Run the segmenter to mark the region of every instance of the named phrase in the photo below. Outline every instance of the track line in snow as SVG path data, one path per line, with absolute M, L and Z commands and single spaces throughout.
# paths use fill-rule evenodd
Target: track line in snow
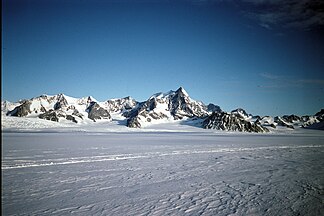
M 87 157 L 83 156 L 84 157 L 60 158 L 56 159 L 46 160 L 31 161 L 26 163 L 11 165 L 6 165 L 2 166 L 2 170 L 16 169 L 25 168 L 38 167 L 51 166 L 64 165 L 84 163 L 89 163 L 109 161 L 128 160 L 141 159 L 145 158 L 160 157 L 176 155 L 204 154 L 217 153 L 227 153 L 238 152 L 251 151 L 270 150 L 291 149 L 314 148 L 324 148 L 324 145 L 305 145 L 295 146 L 288 145 L 284 146 L 277 146 L 255 147 L 233 148 L 220 148 L 204 150 L 180 150 L 168 152 L 146 152 L 138 154 L 127 154 L 109 155 L 91 156 Z M 3 160 L 2 163 L 6 163 Z

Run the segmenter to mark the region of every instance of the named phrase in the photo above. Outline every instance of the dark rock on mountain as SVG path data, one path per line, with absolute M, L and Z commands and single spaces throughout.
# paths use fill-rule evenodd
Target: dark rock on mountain
M 151 122 L 153 118 L 155 120 L 156 120 L 164 118 L 168 118 L 167 117 L 164 113 L 160 112 L 155 112 L 154 109 L 156 108 L 157 104 L 157 103 L 154 97 L 146 102 L 141 104 L 138 108 L 124 114 L 126 115 L 123 116 L 129 116 L 129 118 L 127 122 L 127 126 L 130 127 L 135 128 L 139 128 L 142 126 L 140 122 L 141 122 L 141 118 L 145 119 L 147 122 Z
M 141 126 L 141 125 L 137 118 L 131 118 L 127 120 L 127 126 L 131 128 L 140 128 Z
M 207 107 L 203 104 L 199 102 L 195 101 L 191 101 L 188 94 L 187 93 L 181 86 L 177 91 L 174 92 L 174 94 L 170 94 L 169 98 L 169 110 L 171 111 L 171 115 L 173 115 L 175 119 L 181 119 L 184 117 L 203 117 L 207 116 Z
M 108 111 L 105 109 L 99 106 L 99 104 L 95 102 L 91 102 L 90 105 L 87 110 L 88 112 L 88 118 L 93 120 L 94 121 L 100 119 L 111 119 L 111 117 Z
M 303 123 L 302 127 L 304 128 L 311 129 L 324 130 L 324 109 L 320 109 L 322 110 L 318 112 L 313 116 L 302 116 L 301 118 L 303 122 Z
M 78 123 L 74 116 L 70 115 L 66 115 L 63 111 L 51 110 L 50 110 L 43 113 L 38 116 L 38 117 L 42 119 L 58 122 L 59 122 L 59 118 L 62 117 L 66 119 L 75 123 Z
M 203 103 L 192 100 L 184 89 L 181 87 L 175 91 L 171 91 L 165 94 L 161 93 L 156 94 L 152 96 L 146 101 L 142 103 L 138 103 L 136 107 L 132 110 L 124 113 L 124 116 L 130 118 L 127 122 L 127 127 L 141 127 L 141 122 L 151 122 L 152 120 L 156 120 L 166 118 L 166 119 L 171 117 L 176 120 L 182 119 L 185 117 L 189 118 L 198 117 L 200 118 L 205 117 L 208 115 L 207 107 Z
M 70 115 L 68 115 L 67 114 L 66 119 L 71 121 L 75 123 L 78 123 L 74 116 Z
M 42 104 L 40 110 L 42 112 L 46 112 L 46 109 Z
M 256 122 L 257 123 L 250 122 L 245 120 L 241 115 L 237 114 L 222 112 L 214 112 L 208 117 L 203 121 L 203 128 L 208 129 L 214 129 L 227 131 L 231 131 L 252 132 L 268 132 L 270 131 L 266 128 L 260 125 L 260 123 Z
M 255 115 L 251 117 L 254 118 L 258 120 L 261 120 L 262 118 L 262 117 L 258 115 Z
M 145 102 L 141 102 L 137 104 L 137 106 L 132 109 L 125 111 L 122 115 L 127 118 L 131 118 L 136 117 L 139 113 L 139 112 L 143 110 L 142 108 L 144 107 Z
M 316 118 L 320 121 L 324 121 L 324 109 L 320 109 L 322 110 L 320 111 L 315 114 Z
M 57 97 L 57 101 L 55 105 L 54 106 L 54 110 L 56 110 L 67 107 L 68 105 L 68 103 L 66 99 L 63 94 L 59 94 Z
M 236 114 L 240 115 L 245 118 L 253 117 L 252 116 L 252 115 L 247 113 L 244 109 L 240 108 L 238 108 L 236 109 L 231 111 L 232 114 Z
M 298 122 L 302 119 L 298 116 L 296 115 L 285 115 L 281 117 L 283 118 L 282 119 L 287 122 L 290 123 Z
M 278 124 L 276 125 L 281 126 L 289 128 L 294 129 L 294 126 L 288 123 L 280 117 L 278 116 L 277 115 L 274 119 L 274 121 Z
M 78 117 L 82 119 L 83 119 L 83 114 L 82 114 L 76 109 L 75 108 L 72 114 L 73 115 Z
M 321 122 L 318 122 L 311 124 L 308 126 L 307 126 L 303 128 L 309 129 L 324 130 L 324 121 L 319 121 Z
M 20 105 L 16 107 L 11 111 L 8 112 L 7 115 L 12 116 L 22 117 L 27 116 L 30 112 L 31 114 L 30 106 L 31 104 L 32 103 L 27 100 L 25 101 Z
M 210 103 L 207 105 L 207 111 L 210 112 L 222 112 L 221 108 L 220 107 L 220 106 Z
M 124 97 L 126 98 L 116 99 L 112 99 L 107 101 L 106 104 L 109 111 L 110 112 L 123 112 L 123 113 L 132 109 L 139 103 L 130 97 Z
M 39 118 L 48 120 L 58 122 L 59 120 L 57 113 L 53 110 L 48 110 L 50 111 L 46 111 L 46 112 L 41 114 L 38 116 Z

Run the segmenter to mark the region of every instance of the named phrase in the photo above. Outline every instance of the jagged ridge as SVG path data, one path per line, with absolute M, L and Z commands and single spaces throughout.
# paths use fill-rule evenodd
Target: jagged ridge
M 2 115 L 6 114 L 10 116 L 27 117 L 36 117 L 57 122 L 66 121 L 77 123 L 85 121 L 96 121 L 100 120 L 111 121 L 112 119 L 111 114 L 117 114 L 127 119 L 126 126 L 136 128 L 144 127 L 151 124 L 186 119 L 200 119 L 204 120 L 201 127 L 208 129 L 212 129 L 232 131 L 255 132 L 269 132 L 268 128 L 285 127 L 292 129 L 299 127 L 317 129 L 324 129 L 324 109 L 312 116 L 304 116 L 288 115 L 272 117 L 268 116 L 261 117 L 248 114 L 244 109 L 240 108 L 234 110 L 230 113 L 223 112 L 219 106 L 212 104 L 205 105 L 201 102 L 191 99 L 188 93 L 181 87 L 175 91 L 170 91 L 166 93 L 158 93 L 153 95 L 147 100 L 143 102 L 138 102 L 132 98 L 128 97 L 117 99 L 111 99 L 104 102 L 99 102 L 90 96 L 81 98 L 74 98 L 61 94 L 52 96 L 44 95 L 27 100 L 22 100 L 16 103 L 12 103 L 7 101 L 2 102 Z

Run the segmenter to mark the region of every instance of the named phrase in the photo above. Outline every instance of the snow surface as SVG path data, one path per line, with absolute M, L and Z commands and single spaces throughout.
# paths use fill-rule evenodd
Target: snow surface
M 123 126 L 125 119 L 120 118 L 111 122 L 73 126 L 63 127 L 58 123 L 30 128 L 8 126 L 8 119 L 2 120 L 2 144 L 2 215 L 9 215 L 324 215 L 324 131 L 300 129 L 292 130 L 279 130 L 265 134 L 255 134 L 206 130 L 196 127 L 194 123 L 179 122 L 155 125 L 142 129 L 133 129 Z M 18 118 L 28 122 L 33 120 L 26 118 Z

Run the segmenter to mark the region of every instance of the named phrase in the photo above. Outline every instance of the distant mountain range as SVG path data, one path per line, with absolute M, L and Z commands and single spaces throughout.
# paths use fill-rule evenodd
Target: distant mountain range
M 4 101 L 1 102 L 2 115 L 33 118 L 39 118 L 59 122 L 70 121 L 77 124 L 83 122 L 91 121 L 95 122 L 100 121 L 112 121 L 112 114 L 120 116 L 127 119 L 126 127 L 139 128 L 147 126 L 151 124 L 181 120 L 192 121 L 200 120 L 198 126 L 207 129 L 212 129 L 230 131 L 255 132 L 269 132 L 269 129 L 274 129 L 278 127 L 292 129 L 299 127 L 324 130 L 324 109 L 311 116 L 304 116 L 288 115 L 272 117 L 270 116 L 253 116 L 241 108 L 228 112 L 223 111 L 218 105 L 210 104 L 206 105 L 201 102 L 191 99 L 188 93 L 181 87 L 175 91 L 170 91 L 166 93 L 158 93 L 153 95 L 144 102 L 139 102 L 130 97 L 108 100 L 103 102 L 99 102 L 92 97 L 75 98 L 60 94 L 52 96 L 44 95 L 27 100 L 21 100 L 15 103 Z

